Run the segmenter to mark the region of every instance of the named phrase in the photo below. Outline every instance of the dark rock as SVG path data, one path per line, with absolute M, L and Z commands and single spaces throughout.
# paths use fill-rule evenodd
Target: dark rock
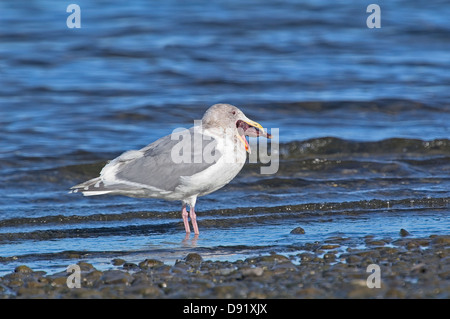
M 146 259 L 138 264 L 141 269 L 146 269 L 155 267 L 164 265 L 165 264 L 161 261 L 154 259 Z
M 370 240 L 365 242 L 367 243 L 365 244 L 372 246 L 383 246 L 387 243 L 385 241 L 381 240 Z
M 141 269 L 136 264 L 127 262 L 125 263 L 124 263 L 122 267 L 124 267 L 122 268 L 128 271 L 136 271 Z
M 285 256 L 277 254 L 270 254 L 272 255 L 256 257 L 246 259 L 247 262 L 252 264 L 257 263 L 276 263 L 289 261 L 290 262 L 289 258 L 288 258 Z
M 189 253 L 185 258 L 185 262 L 191 264 L 196 264 L 202 262 L 203 259 L 199 254 L 195 253 Z
M 416 248 L 420 246 L 416 241 L 410 241 L 406 243 L 406 248 L 410 250 L 411 249 L 412 249 Z
M 145 284 L 141 284 L 135 285 L 133 283 L 133 286 L 127 289 L 127 292 L 134 294 L 140 295 L 147 298 L 157 298 L 162 296 L 163 294 L 162 290 L 158 287 Z
M 350 255 L 345 259 L 348 264 L 360 264 L 361 262 L 361 257 L 354 255 Z
M 89 263 L 85 262 L 79 262 L 77 265 L 79 266 L 81 271 L 83 271 L 87 272 L 91 271 L 95 269 L 93 265 Z
M 23 265 L 16 267 L 14 271 L 15 273 L 28 274 L 33 272 L 33 270 L 27 266 Z
M 329 261 L 334 261 L 336 259 L 336 255 L 332 253 L 326 253 L 325 255 L 324 253 L 323 259 Z
M 314 259 L 316 256 L 316 255 L 311 253 L 305 252 L 306 253 L 302 253 L 298 255 L 301 259 L 301 262 L 308 262 L 314 260 Z
M 248 268 L 243 268 L 241 269 L 241 273 L 244 277 L 249 276 L 262 276 L 264 269 L 261 267 L 250 267 Z
M 133 279 L 131 275 L 126 272 L 125 272 L 118 270 L 108 270 L 103 273 L 103 274 L 100 280 L 106 284 L 129 284 L 132 280 Z
M 341 246 L 337 244 L 326 244 L 324 245 L 323 245 L 319 248 L 322 249 L 326 250 L 338 248 Z
M 433 244 L 442 245 L 450 245 L 450 236 L 436 236 L 432 241 Z
M 412 235 L 408 232 L 408 231 L 402 228 L 401 230 L 400 228 L 400 233 L 399 231 L 400 236 L 404 237 Z
M 111 261 L 114 266 L 119 266 L 123 265 L 126 261 L 122 259 L 118 258 L 117 258 L 115 259 L 114 259 Z
M 305 230 L 301 227 L 297 227 L 295 228 L 292 230 L 291 230 L 290 234 L 305 234 Z

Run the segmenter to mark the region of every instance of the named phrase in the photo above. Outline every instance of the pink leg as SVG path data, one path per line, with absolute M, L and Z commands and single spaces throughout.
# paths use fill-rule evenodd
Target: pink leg
M 194 234 L 197 235 L 199 234 L 199 231 L 196 220 L 196 216 L 194 206 L 191 206 L 190 209 L 190 216 L 192 224 L 194 230 Z
M 190 233 L 190 229 L 188 219 L 188 213 L 186 209 L 186 205 L 184 204 L 183 203 L 182 210 L 182 216 L 186 232 L 188 234 Z

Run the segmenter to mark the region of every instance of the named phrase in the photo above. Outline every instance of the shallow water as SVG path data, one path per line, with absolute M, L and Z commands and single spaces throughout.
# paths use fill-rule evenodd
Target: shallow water
M 200 252 L 205 258 L 231 260 L 273 251 L 294 252 L 301 244 L 333 236 L 397 236 L 401 227 L 418 236 L 449 232 L 450 148 L 450 72 L 450 7 L 443 2 L 382 2 L 382 29 L 372 30 L 365 27 L 365 6 L 327 1 L 264 3 L 252 1 L 228 1 L 224 3 L 185 2 L 176 0 L 154 5 L 139 1 L 115 6 L 78 0 L 82 13 L 82 29 L 67 29 L 65 6 L 56 1 L 0 3 L 0 46 L 0 275 L 9 272 L 21 264 L 51 272 L 61 270 L 80 259 L 109 266 L 111 259 L 120 257 L 133 262 L 152 257 L 170 263 L 192 251 Z M 138 149 L 179 127 L 190 127 L 208 106 L 217 102 L 235 103 L 251 118 L 270 128 L 279 128 L 279 168 L 276 174 L 260 175 L 260 164 L 249 163 L 228 186 L 197 201 L 200 236 L 186 240 L 178 203 L 154 199 L 136 199 L 118 196 L 85 198 L 67 191 L 73 185 L 96 176 L 105 162 L 130 149 Z M 289 232 L 299 226 L 305 229 L 305 235 L 294 235 Z

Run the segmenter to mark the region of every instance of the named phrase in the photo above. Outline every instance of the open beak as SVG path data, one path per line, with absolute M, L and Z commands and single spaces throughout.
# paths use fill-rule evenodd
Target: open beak
M 246 138 L 245 139 L 245 135 L 253 137 L 263 136 L 267 138 L 272 138 L 271 134 L 265 132 L 264 128 L 258 123 L 247 118 L 244 120 L 239 120 L 236 122 L 236 126 L 238 130 L 237 136 L 241 141 L 243 143 L 246 150 L 250 155 L 251 151 L 251 150 Z

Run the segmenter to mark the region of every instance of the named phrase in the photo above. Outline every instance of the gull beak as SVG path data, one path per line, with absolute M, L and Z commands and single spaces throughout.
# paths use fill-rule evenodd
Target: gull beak
M 236 126 L 238 130 L 237 136 L 241 141 L 243 143 L 246 150 L 249 154 L 251 154 L 251 150 L 249 145 L 245 137 L 245 135 L 253 137 L 263 136 L 267 138 L 272 138 L 271 134 L 266 133 L 263 127 L 258 123 L 247 118 L 245 118 L 245 119 L 237 121 Z
M 261 135 L 265 136 L 264 128 L 258 123 L 254 121 L 247 119 L 249 120 L 245 121 L 247 124 L 258 129 L 262 133 Z
M 237 134 L 237 136 L 241 141 L 244 145 L 246 151 L 250 154 L 251 154 L 251 150 L 249 145 L 246 139 L 243 135 Z

